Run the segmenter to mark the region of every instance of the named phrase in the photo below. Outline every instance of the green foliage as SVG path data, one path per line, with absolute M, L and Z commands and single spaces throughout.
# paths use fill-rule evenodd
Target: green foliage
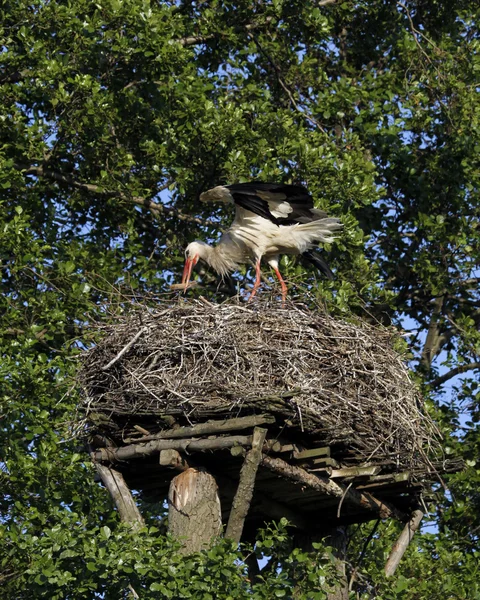
M 106 316 L 106 307 L 122 296 L 134 299 L 144 293 L 165 294 L 181 274 L 184 245 L 197 237 L 211 242 L 230 217 L 198 202 L 198 193 L 216 184 L 256 179 L 308 184 L 318 206 L 343 219 L 345 235 L 325 251 L 337 276 L 334 282 L 321 281 L 294 261 L 285 259 L 281 267 L 301 302 L 320 301 L 339 316 L 354 314 L 415 330 L 406 338 L 416 375 L 446 436 L 446 454 L 464 456 L 469 469 L 446 478 L 453 494 L 440 494 L 432 508 L 439 534 L 419 535 L 392 584 L 380 574 L 394 531 L 375 541 L 376 554 L 365 558 L 363 575 L 352 588 L 364 598 L 475 598 L 480 524 L 479 416 L 480 294 L 479 173 L 478 166 L 480 107 L 478 92 L 479 70 L 478 2 L 317 2 L 313 0 L 166 2 L 103 0 L 97 4 L 83 0 L 19 0 L 0 7 L 0 341 L 1 413 L 0 579 L 4 598 L 114 598 L 132 596 L 129 584 L 143 597 L 210 597 L 216 589 L 222 598 L 324 597 L 330 564 L 321 550 L 316 558 L 289 547 L 284 529 L 270 530 L 260 536 L 255 552 L 273 557 L 272 566 L 256 583 L 249 582 L 237 553 L 225 542 L 207 554 L 182 561 L 165 535 L 150 529 L 135 536 L 119 526 L 106 493 L 94 481 L 88 458 L 72 434 L 78 397 L 71 385 L 76 355 L 89 341 L 88 324 Z M 209 272 L 203 272 L 204 294 L 220 300 L 226 295 Z M 244 294 L 251 275 L 242 272 L 234 282 Z M 350 545 L 354 564 L 359 542 Z
M 251 581 L 241 563 L 242 555 L 231 541 L 223 540 L 210 550 L 185 557 L 177 552 L 178 543 L 160 534 L 154 526 L 134 534 L 128 527 L 117 525 L 113 530 L 107 525 L 91 527 L 79 513 L 63 512 L 55 526 L 43 528 L 41 536 L 22 533 L 18 527 L 10 533 L 10 538 L 15 544 L 15 555 L 19 550 L 30 563 L 24 572 L 15 572 L 15 563 L 11 563 L 12 577 L 10 589 L 14 598 L 85 599 L 99 595 L 104 598 L 116 599 L 130 596 L 133 589 L 142 599 L 185 598 L 212 600 L 218 597 L 216 590 L 221 590 L 221 597 L 227 600 L 285 598 L 296 594 L 314 600 L 326 599 L 326 589 L 335 585 L 336 569 L 320 543 L 316 552 L 308 553 L 286 547 L 285 523 L 273 529 L 262 531 L 259 555 L 266 549 L 274 561 L 286 566 L 280 571 L 271 568 L 257 583 Z M 71 529 L 75 529 L 75 535 L 71 536 Z
M 448 530 L 435 535 L 426 533 L 416 538 L 408 549 L 393 579 L 387 579 L 382 572 L 388 554 L 399 533 L 398 524 L 382 524 L 364 556 L 357 575 L 357 597 L 363 600 L 374 598 L 382 600 L 422 600 L 426 598 L 441 598 L 446 600 L 480 598 L 479 571 L 479 554 L 476 548 L 466 554 L 463 550 L 464 540 L 454 532 Z M 363 525 L 355 534 L 358 541 L 362 542 L 372 525 Z

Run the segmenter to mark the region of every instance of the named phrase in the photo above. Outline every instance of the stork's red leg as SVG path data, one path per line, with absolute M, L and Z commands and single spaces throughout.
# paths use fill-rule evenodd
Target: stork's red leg
M 274 268 L 274 271 L 280 283 L 282 292 L 282 306 L 284 306 L 286 301 L 286 298 L 288 290 L 287 286 L 278 268 Z
M 255 295 L 261 283 L 261 259 L 259 259 L 256 264 L 256 278 L 252 291 L 248 300 L 249 301 L 251 301 Z

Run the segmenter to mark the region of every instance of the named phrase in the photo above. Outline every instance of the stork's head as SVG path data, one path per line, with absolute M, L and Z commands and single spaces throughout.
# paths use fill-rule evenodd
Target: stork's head
M 233 202 L 232 196 L 230 192 L 226 187 L 222 186 L 217 186 L 201 194 L 199 198 L 201 202 L 223 202 L 228 204 Z
M 182 282 L 186 290 L 190 281 L 192 269 L 201 258 L 205 260 L 211 248 L 205 243 L 201 241 L 194 241 L 188 245 L 185 251 L 185 255 L 186 259 L 183 273 Z

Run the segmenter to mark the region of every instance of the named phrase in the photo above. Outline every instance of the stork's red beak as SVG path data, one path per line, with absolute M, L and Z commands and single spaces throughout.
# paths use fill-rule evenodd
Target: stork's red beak
M 199 256 L 197 255 L 192 258 L 188 257 L 186 259 L 182 279 L 182 285 L 184 285 L 184 292 L 188 288 L 188 284 L 189 284 L 193 267 L 198 262 Z

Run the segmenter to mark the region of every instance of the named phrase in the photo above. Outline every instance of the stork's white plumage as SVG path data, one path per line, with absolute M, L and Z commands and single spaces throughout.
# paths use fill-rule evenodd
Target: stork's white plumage
M 207 263 L 218 273 L 223 276 L 237 269 L 241 264 L 254 262 L 256 270 L 256 279 L 250 298 L 254 296 L 261 283 L 261 262 L 263 258 L 273 269 L 281 285 L 283 302 L 286 298 L 287 287 L 278 269 L 280 254 L 300 255 L 313 264 L 329 278 L 334 278 L 331 270 L 319 255 L 312 252 L 320 243 L 330 243 L 336 238 L 335 233 L 343 227 L 338 218 L 329 218 L 325 212 L 314 208 L 312 198 L 303 186 L 287 185 L 255 182 L 216 187 L 200 195 L 201 202 L 216 201 L 236 205 L 236 216 L 230 227 L 222 236 L 218 244 L 213 247 L 201 241 L 191 242 L 186 249 L 186 259 L 182 282 L 184 287 L 188 286 L 193 266 L 201 259 Z

